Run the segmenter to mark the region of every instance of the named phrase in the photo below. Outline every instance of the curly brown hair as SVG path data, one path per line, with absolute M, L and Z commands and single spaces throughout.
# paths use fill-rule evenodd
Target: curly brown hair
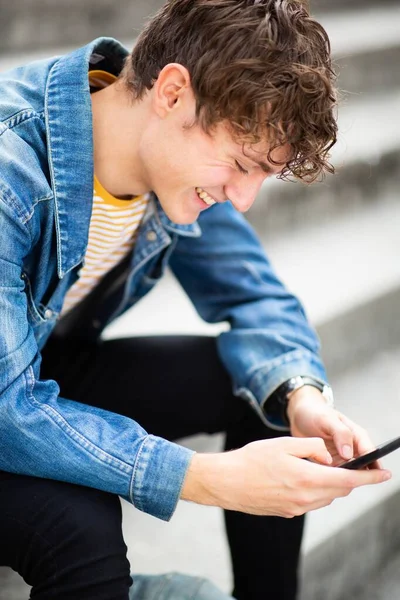
M 140 99 L 153 85 L 163 67 L 173 61 L 188 68 L 196 101 L 196 118 L 206 132 L 210 133 L 216 124 L 225 121 L 230 125 L 234 138 L 244 144 L 268 141 L 269 147 L 268 159 L 273 163 L 271 152 L 278 147 L 289 144 L 291 149 L 290 156 L 284 165 L 280 177 L 287 178 L 291 175 L 306 182 L 314 181 L 326 172 L 335 172 L 329 161 L 329 151 L 336 141 L 337 127 L 335 116 L 336 97 L 335 82 L 336 76 L 332 68 L 329 37 L 323 27 L 309 14 L 305 0 L 169 0 L 149 22 L 141 34 L 125 65 L 122 76 L 136 99 Z

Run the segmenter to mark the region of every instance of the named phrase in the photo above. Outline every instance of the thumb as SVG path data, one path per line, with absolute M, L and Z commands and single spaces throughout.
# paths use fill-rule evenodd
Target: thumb
M 323 464 L 332 465 L 332 456 L 328 451 L 322 438 L 287 438 L 287 449 L 288 453 L 299 458 L 303 458 L 313 460 Z

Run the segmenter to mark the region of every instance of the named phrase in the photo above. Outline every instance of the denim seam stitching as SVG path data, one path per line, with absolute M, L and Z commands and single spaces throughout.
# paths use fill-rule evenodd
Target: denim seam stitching
M 130 496 L 132 500 L 133 503 L 135 504 L 134 488 L 135 484 L 136 483 L 134 483 L 139 466 L 139 464 L 138 464 L 144 449 L 144 446 L 150 437 L 151 436 L 147 435 L 142 442 L 142 443 L 138 451 L 136 459 L 133 468 L 131 483 L 130 490 Z M 140 499 L 139 503 L 141 507 L 142 505 L 142 501 Z
M 18 202 L 16 198 L 8 187 L 3 183 L 5 182 L 0 182 L 0 190 L 3 194 L 0 196 L 0 200 L 4 204 L 12 209 L 16 216 L 19 223 L 25 227 L 27 222 L 31 218 L 31 214 L 24 215 Z M 4 202 L 7 197 L 8 202 Z M 30 233 L 29 235 L 32 242 L 32 239 Z
M 32 109 L 22 109 L 22 110 L 8 118 L 8 119 L 2 122 L 5 128 L 0 134 L 1 135 L 7 131 L 12 129 L 22 123 L 30 119 L 35 118 L 43 120 L 44 115 L 44 111 L 38 113 Z
M 258 364 L 250 369 L 247 374 L 250 378 L 250 385 L 258 375 L 261 370 L 264 374 L 268 374 L 275 369 L 283 365 L 299 359 L 304 358 L 310 359 L 310 357 L 314 357 L 313 352 L 308 352 L 304 350 L 296 349 L 285 354 L 277 357 L 271 361 L 267 361 L 263 363 Z
M 72 440 L 98 459 L 103 460 L 105 463 L 117 468 L 122 472 L 128 474 L 132 469 L 131 465 L 109 454 L 97 446 L 80 433 L 73 428 L 64 417 L 51 407 L 43 403 L 38 402 L 34 395 L 33 391 L 35 380 L 32 366 L 29 366 L 26 372 L 26 376 L 28 387 L 28 399 L 38 408 L 43 411 L 46 415 L 52 419 L 52 422 L 65 432 Z

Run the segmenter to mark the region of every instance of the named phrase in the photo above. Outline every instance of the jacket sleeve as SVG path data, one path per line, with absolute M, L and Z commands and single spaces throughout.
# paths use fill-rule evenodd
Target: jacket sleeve
M 146 433 L 134 420 L 59 397 L 59 389 L 56 381 L 40 379 L 40 356 L 29 314 L 29 306 L 23 275 L 24 258 L 33 250 L 28 219 L 22 217 L 21 206 L 10 190 L 1 185 L 0 211 L 0 469 L 11 472 L 64 481 L 100 489 L 120 495 L 143 511 L 165 520 L 171 517 L 175 509 L 192 452 L 182 447 Z
M 221 359 L 233 379 L 234 393 L 247 399 L 267 424 L 277 429 L 288 429 L 268 420 L 268 398 L 284 382 L 293 376 L 302 375 L 311 376 L 326 384 L 326 373 L 319 354 L 319 339 L 307 320 L 304 310 L 298 299 L 289 292 L 278 278 L 253 230 L 245 218 L 228 202 L 212 206 L 201 214 L 199 221 L 203 235 L 198 238 L 183 238 L 179 240 L 171 261 L 172 269 L 202 318 L 211 323 L 228 322 L 231 328 L 218 337 L 218 347 Z

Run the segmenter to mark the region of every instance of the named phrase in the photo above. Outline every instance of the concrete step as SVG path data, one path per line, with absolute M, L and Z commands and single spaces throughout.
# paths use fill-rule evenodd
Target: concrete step
M 318 18 L 328 31 L 331 41 L 332 49 L 340 75 L 339 83 L 341 88 L 348 91 L 352 94 L 372 90 L 378 91 L 384 85 L 391 87 L 399 84 L 400 75 L 397 68 L 400 42 L 399 28 L 400 18 L 400 8 L 394 4 L 386 4 L 375 7 L 354 8 L 352 3 L 347 3 L 352 9 L 344 11 L 335 4 L 336 12 L 318 14 Z M 107 35 L 125 40 L 129 48 L 146 17 L 155 11 L 158 5 L 163 3 L 159 0 L 154 0 L 145 5 L 140 3 L 129 3 L 132 20 L 130 21 L 120 4 L 114 6 L 100 3 L 100 9 L 97 18 L 93 18 L 91 3 L 85 3 L 85 12 L 80 5 L 69 2 L 59 2 L 43 15 L 36 5 L 29 10 L 20 12 L 22 5 L 8 6 L 9 18 L 2 21 L 3 27 L 7 24 L 6 34 L 0 38 L 0 49 L 11 54 L 30 50 L 36 53 L 46 49 L 47 53 L 63 45 L 72 46 L 85 43 L 89 40 L 101 35 Z M 22 42 L 28 43 L 30 21 L 43 19 L 44 34 L 38 41 L 36 27 L 30 30 L 35 32 L 33 47 L 24 46 Z M 70 28 L 65 27 L 65 22 L 73 21 Z M 18 38 L 12 42 L 7 40 L 7 36 Z M 58 32 L 57 23 L 63 30 Z
M 7 567 L 0 567 L 0 600 L 28 600 L 29 596 L 30 586 L 27 586 L 19 575 Z
M 59 47 L 80 45 L 100 35 L 106 35 L 126 40 L 129 47 L 148 16 L 152 14 L 163 4 L 163 0 L 135 2 L 122 1 L 115 5 L 105 0 L 95 2 L 87 1 L 84 8 L 77 0 L 53 2 L 48 0 L 26 1 L 22 3 L 8 4 L 4 9 L 5 13 L 0 24 L 0 52 L 7 53 L 35 52 Z M 398 62 L 400 40 L 398 32 L 400 12 L 396 2 L 386 2 L 378 8 L 371 3 L 336 1 L 333 7 L 329 1 L 330 12 L 320 12 L 325 8 L 325 0 L 316 0 L 314 7 L 318 17 L 326 28 L 331 38 L 333 52 L 341 72 L 340 87 L 353 93 L 357 93 L 384 85 L 392 87 L 399 81 Z
M 392 470 L 393 477 L 390 482 L 377 486 L 361 488 L 346 498 L 336 501 L 330 506 L 310 514 L 307 522 L 303 550 L 303 593 L 300 600 L 346 600 L 358 598 L 362 590 L 362 600 L 369 600 L 366 584 L 378 576 L 390 558 L 400 551 L 400 515 L 398 508 L 400 497 L 400 452 L 395 452 L 383 459 L 384 466 Z M 374 442 L 378 444 L 400 435 L 400 384 L 398 374 L 398 367 L 400 356 L 400 346 L 389 352 L 379 352 L 367 363 L 347 374 L 333 379 L 338 408 L 368 430 Z M 400 596 L 394 595 L 392 600 Z
M 353 600 L 393 600 L 400 597 L 400 554 L 398 551 L 397 553 L 388 557 L 386 563 L 382 566 L 382 570 L 377 574 L 375 578 L 368 578 L 365 582 L 365 586 L 361 593 Z
M 312 12 L 317 14 L 326 12 L 330 13 L 338 11 L 342 11 L 351 12 L 357 9 L 375 8 L 377 3 L 373 0 L 335 0 L 333 3 L 332 0 L 310 0 L 309 4 L 310 4 Z M 383 8 L 397 5 L 397 0 L 383 0 L 380 4 Z
M 338 142 L 332 150 L 332 162 L 338 170 L 334 176 L 328 175 L 323 183 L 316 183 L 310 186 L 297 182 L 285 182 L 275 179 L 266 181 L 259 194 L 258 199 L 248 213 L 248 217 L 261 236 L 280 235 L 284 231 L 313 224 L 328 225 L 333 218 L 342 215 L 355 216 L 362 210 L 374 204 L 380 205 L 385 199 L 391 197 L 395 204 L 398 200 L 398 187 L 400 168 L 400 120 L 396 117 L 400 100 L 400 87 L 386 95 L 374 96 L 370 95 L 340 107 L 339 116 L 339 135 Z
M 344 91 L 345 96 L 350 102 L 353 95 L 362 96 L 367 92 L 379 94 L 383 88 L 387 90 L 399 86 L 400 78 L 398 64 L 400 53 L 400 8 L 397 4 L 373 6 L 367 6 L 362 9 L 320 14 L 320 20 L 328 32 L 330 38 L 334 60 L 339 76 L 338 84 L 340 89 Z M 352 2 L 347 4 L 352 7 Z
M 2 3 L 2 18 L 0 22 L 0 52 L 22 52 L 71 45 L 80 45 L 99 36 L 107 36 L 133 39 L 148 16 L 152 14 L 163 4 L 163 0 L 120 0 L 114 3 L 107 0 L 86 0 L 84 4 L 79 0 L 25 0 L 21 2 Z
M 84 6 L 77 0 L 24 0 L 23 2 L 3 3 L 0 27 L 0 52 L 36 50 L 39 43 L 41 48 L 63 45 L 83 43 L 87 40 L 102 35 L 127 38 L 133 37 L 146 18 L 157 10 L 165 0 L 138 0 L 134 2 L 127 0 L 120 0 L 117 4 L 104 0 L 86 0 Z M 335 0 L 335 4 L 329 0 L 311 0 L 312 11 L 318 14 L 327 12 L 329 14 L 341 11 L 350 13 L 356 10 L 363 10 L 376 7 L 376 3 L 371 0 Z M 387 0 L 381 5 L 383 9 L 397 6 L 396 0 Z

